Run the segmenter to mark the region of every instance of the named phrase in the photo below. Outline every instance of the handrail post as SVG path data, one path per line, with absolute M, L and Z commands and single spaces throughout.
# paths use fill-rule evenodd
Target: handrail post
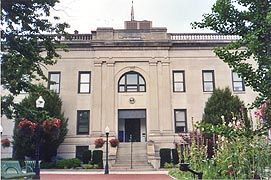
M 132 170 L 132 151 L 133 153 L 132 146 L 132 134 L 130 134 L 130 138 L 131 148 L 131 162 L 130 167 Z

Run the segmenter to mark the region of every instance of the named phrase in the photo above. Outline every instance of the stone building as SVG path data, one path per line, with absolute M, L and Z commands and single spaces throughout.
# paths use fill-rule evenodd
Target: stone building
M 64 115 L 69 118 L 68 133 L 64 142 L 59 148 L 58 153 L 61 157 L 70 158 L 75 157 L 77 151 L 83 148 L 88 148 L 99 137 L 105 137 L 105 127 L 110 127 L 110 138 L 116 137 L 122 142 L 128 142 L 130 138 L 137 142 L 145 142 L 150 141 L 154 142 L 156 155 L 160 147 L 173 147 L 175 142 L 180 140 L 179 133 L 191 131 L 194 123 L 201 120 L 205 103 L 214 89 L 228 87 L 246 103 L 251 103 L 256 95 L 249 87 L 245 87 L 242 79 L 235 73 L 221 60 L 216 57 L 213 51 L 214 47 L 221 46 L 237 39 L 237 36 L 227 36 L 215 34 L 184 34 L 168 33 L 166 28 L 152 27 L 152 21 L 136 21 L 132 19 L 125 22 L 125 29 L 99 28 L 89 34 L 81 34 L 76 31 L 67 39 L 61 39 L 62 43 L 67 44 L 68 52 L 60 51 L 61 59 L 53 66 L 49 66 L 44 70 L 50 80 L 56 84 L 48 84 L 48 88 L 59 93 L 63 102 Z
M 249 88 L 244 86 L 243 80 L 226 65 L 223 61 L 218 59 L 213 52 L 214 47 L 222 46 L 238 38 L 237 36 L 227 36 L 215 34 L 176 34 L 168 33 L 166 28 L 152 27 L 151 21 L 138 21 L 133 20 L 125 22 L 125 29 L 99 28 L 89 34 L 80 34 L 76 32 L 68 39 L 63 39 L 62 42 L 68 45 L 69 52 L 60 52 L 62 57 L 56 65 L 48 67 L 45 73 L 51 81 L 55 80 L 56 84 L 48 84 L 49 89 L 57 91 L 63 100 L 64 112 L 69 119 L 68 127 L 69 131 L 65 141 L 59 149 L 59 154 L 64 157 L 75 157 L 76 147 L 87 146 L 99 137 L 105 135 L 104 129 L 108 126 L 110 130 L 110 137 L 116 137 L 122 142 L 128 142 L 131 135 L 134 142 L 141 142 L 154 141 L 156 152 L 162 147 L 172 147 L 179 139 L 178 133 L 191 131 L 194 123 L 201 120 L 205 103 L 212 93 L 213 89 L 228 87 L 246 103 L 252 103 L 256 94 Z

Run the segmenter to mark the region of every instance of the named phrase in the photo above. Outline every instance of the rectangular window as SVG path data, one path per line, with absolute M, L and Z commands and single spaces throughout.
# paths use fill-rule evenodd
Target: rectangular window
M 174 110 L 175 124 L 175 133 L 183 133 L 187 132 L 187 120 L 186 109 L 176 109 Z
M 232 72 L 232 77 L 233 91 L 245 91 L 245 88 L 243 78 L 240 77 L 236 72 Z
M 90 93 L 90 88 L 91 76 L 91 72 L 79 72 L 79 78 L 78 83 L 79 81 L 78 88 L 78 93 Z
M 48 86 L 49 89 L 55 91 L 56 93 L 60 93 L 60 74 L 62 73 L 58 72 L 49 72 L 48 79 L 49 79 Z
M 84 135 L 84 134 L 88 135 L 89 133 L 89 117 L 90 111 L 88 110 L 78 110 L 77 113 L 77 134 L 80 135 Z
M 76 157 L 74 158 L 77 158 L 81 160 L 82 162 L 83 158 L 83 153 L 88 150 L 89 150 L 89 146 L 76 146 Z
M 185 92 L 185 72 L 183 71 L 173 71 L 173 92 Z
M 214 88 L 215 88 L 214 79 L 214 71 L 212 70 L 204 70 L 202 71 L 203 87 L 203 91 L 206 92 L 213 92 Z

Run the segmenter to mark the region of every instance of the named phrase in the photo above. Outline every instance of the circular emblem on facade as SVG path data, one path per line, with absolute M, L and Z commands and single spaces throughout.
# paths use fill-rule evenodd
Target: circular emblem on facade
M 135 102 L 135 98 L 134 97 L 130 97 L 129 100 L 130 104 L 134 104 Z

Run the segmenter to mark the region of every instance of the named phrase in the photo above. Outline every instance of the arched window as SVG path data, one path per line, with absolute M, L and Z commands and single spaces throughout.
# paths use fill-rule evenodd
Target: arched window
M 121 92 L 146 92 L 146 86 L 144 78 L 138 73 L 133 71 L 130 71 L 121 76 L 121 77 L 118 84 L 118 91 Z

